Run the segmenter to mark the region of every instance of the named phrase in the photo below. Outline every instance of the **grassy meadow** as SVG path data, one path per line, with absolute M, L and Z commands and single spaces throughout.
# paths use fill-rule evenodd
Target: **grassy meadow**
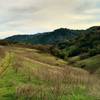
M 33 49 L 24 48 L 16 47 L 5 46 L 1 46 L 0 49 L 0 100 L 100 100 L 100 78 L 95 75 L 96 74 L 91 74 L 87 71 L 80 68 L 73 67 L 66 62 L 49 54 L 40 52 L 40 51 Z M 85 61 L 86 60 L 81 61 L 77 61 L 77 63 L 81 63 L 85 62 L 88 66 L 87 68 L 90 67 L 89 64 L 90 63 L 96 58 L 92 58 Z M 95 63 L 93 63 L 93 66 L 95 66 Z M 77 58 L 72 58 L 75 59 L 79 59 Z M 98 61 L 97 61 L 98 63 L 100 62 Z
M 100 55 L 98 55 L 84 59 L 80 59 L 80 56 L 71 57 L 69 61 L 73 63 L 73 66 L 80 67 L 78 68 L 83 68 L 91 73 L 96 74 L 96 72 L 99 76 L 100 74 L 100 70 L 99 72 L 100 68 Z

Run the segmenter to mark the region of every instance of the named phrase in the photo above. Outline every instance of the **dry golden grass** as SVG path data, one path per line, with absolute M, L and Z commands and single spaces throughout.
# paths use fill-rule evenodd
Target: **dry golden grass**
M 65 95 L 72 95 L 73 90 L 79 87 L 87 90 L 89 95 L 94 96 L 100 96 L 100 89 L 99 84 L 100 86 L 100 80 L 94 75 L 89 74 L 89 72 L 79 68 L 75 68 L 66 64 L 67 63 L 59 59 L 58 61 L 55 57 L 54 57 L 48 54 L 39 53 L 37 52 L 39 51 L 30 49 L 22 48 L 18 48 L 18 46 L 15 50 L 15 47 L 11 47 L 7 49 L 10 50 L 10 54 L 13 54 L 14 56 L 12 60 L 11 57 L 13 56 L 6 55 L 7 57 L 7 59 L 5 60 L 8 64 L 9 58 L 8 60 L 9 57 L 12 61 L 11 65 L 14 71 L 14 73 L 19 74 L 19 73 L 23 74 L 24 77 L 26 81 L 25 81 L 26 83 L 22 84 L 24 83 L 15 84 L 16 88 L 15 92 L 16 96 L 17 100 L 18 99 L 22 96 L 26 97 L 30 100 L 33 98 L 35 99 L 33 100 L 50 100 L 48 99 L 49 97 L 53 99 L 49 99 L 52 100 L 62 100 L 62 96 Z M 35 78 L 37 79 L 35 80 L 43 83 L 37 84 L 32 83 L 34 79 Z M 2 70 L 2 67 L 0 67 L 0 70 Z M 57 65 L 58 64 L 60 65 Z
M 38 77 L 40 80 L 44 80 L 48 82 L 51 82 L 55 87 L 58 84 L 60 84 L 62 89 L 62 86 L 66 87 L 64 86 L 66 85 L 68 87 L 75 87 L 79 86 L 84 88 L 85 86 L 90 92 L 90 94 L 94 94 L 94 95 L 98 94 L 99 96 L 100 92 L 99 83 L 100 82 L 98 78 L 94 75 L 89 74 L 88 72 L 82 69 L 78 68 L 73 68 L 73 67 L 68 65 L 63 61 L 61 61 L 57 60 L 57 62 L 61 62 L 63 63 L 59 64 L 61 66 L 59 66 L 53 63 L 57 63 L 56 62 L 56 58 L 51 56 L 47 54 L 39 54 L 37 50 L 27 49 L 23 50 L 23 49 L 24 48 L 20 48 L 19 50 L 15 50 L 17 51 L 15 52 L 19 54 L 19 52 L 17 52 L 21 49 L 22 50 L 20 54 L 20 56 L 24 57 L 20 59 L 23 59 L 34 64 L 35 65 L 39 66 L 37 67 L 33 67 L 29 70 L 32 70 L 31 74 L 34 76 Z M 23 54 L 22 52 L 23 51 Z M 47 61 L 44 61 L 45 60 Z M 30 74 L 30 71 L 29 72 Z

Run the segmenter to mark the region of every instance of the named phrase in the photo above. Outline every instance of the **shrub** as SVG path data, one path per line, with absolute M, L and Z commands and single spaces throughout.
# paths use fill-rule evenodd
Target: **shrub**
M 95 56 L 95 55 L 100 53 L 100 51 L 97 49 L 90 49 L 89 52 L 89 56 Z
M 79 48 L 78 48 L 75 46 L 71 46 L 69 50 L 68 51 L 68 57 L 77 56 L 79 53 L 80 55 L 80 51 Z
M 89 54 L 87 53 L 82 54 L 80 56 L 80 60 L 81 60 L 85 59 L 89 57 Z

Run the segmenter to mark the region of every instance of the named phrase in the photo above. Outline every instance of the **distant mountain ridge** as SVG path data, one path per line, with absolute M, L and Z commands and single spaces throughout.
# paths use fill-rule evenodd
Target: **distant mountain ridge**
M 13 44 L 17 42 L 19 47 L 19 44 L 22 47 L 27 47 L 37 49 L 43 52 L 49 53 L 57 57 L 65 60 L 70 64 L 76 67 L 84 68 L 84 69 L 89 71 L 91 73 L 96 73 L 96 72 L 100 74 L 100 26 L 93 26 L 95 27 L 91 27 L 85 30 L 73 30 L 61 28 L 53 31 L 51 32 L 41 33 L 33 35 L 17 35 L 10 37 L 6 38 L 5 40 L 0 42 L 0 44 L 5 45 L 9 45 Z M 34 45 L 26 45 L 28 44 L 36 44 Z M 43 44 L 41 45 L 36 45 L 38 44 Z M 49 44 L 54 44 L 52 45 L 47 45 Z M 24 42 L 26 44 L 23 44 Z M 20 44 L 21 42 L 22 44 Z M 5 41 L 6 40 L 8 41 Z
M 54 44 L 59 42 L 59 43 L 64 41 L 72 39 L 76 37 L 82 33 L 84 33 L 96 31 L 100 29 L 100 26 L 96 26 L 92 27 L 86 30 L 75 30 L 64 28 L 60 28 L 55 30 L 51 32 L 47 32 L 41 33 L 30 35 L 17 35 L 6 38 L 5 40 L 12 42 L 24 43 L 29 44 Z
M 12 42 L 26 43 L 29 44 L 50 44 L 58 42 L 62 42 L 62 41 L 71 39 L 75 37 L 84 30 L 72 30 L 64 28 L 59 28 L 61 29 L 57 29 L 51 32 L 47 32 L 41 33 L 30 35 L 16 35 L 6 38 L 5 40 Z
M 70 40 L 59 43 L 56 44 L 52 46 L 51 51 L 52 54 L 58 57 L 67 61 L 69 61 L 69 64 L 72 64 L 73 66 L 83 68 L 87 70 L 91 73 L 96 73 L 96 71 L 100 74 L 99 70 L 100 72 L 100 27 L 92 27 L 88 29 L 84 32 L 75 38 L 74 38 Z
M 98 27 L 94 26 L 96 27 L 92 27 L 86 30 L 78 36 L 77 37 L 72 39 L 68 41 L 64 41 L 64 42 L 62 41 L 61 43 L 57 43 L 57 44 L 53 46 L 52 50 L 53 54 L 59 56 L 57 57 L 63 58 L 63 59 L 67 57 L 71 57 L 79 55 L 81 55 L 85 57 L 89 57 L 94 56 L 98 54 L 100 54 L 100 29 L 99 25 Z

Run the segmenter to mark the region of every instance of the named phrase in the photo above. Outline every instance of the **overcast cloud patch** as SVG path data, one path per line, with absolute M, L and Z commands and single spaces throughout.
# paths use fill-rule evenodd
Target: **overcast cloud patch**
M 39 32 L 48 31 L 52 30 L 56 28 L 62 27 L 75 28 L 73 29 L 79 28 L 77 29 L 87 28 L 94 25 L 100 25 L 99 23 L 100 19 L 100 0 L 0 0 L 0 36 L 5 37 L 7 34 L 7 36 L 11 34 L 15 34 L 30 33 L 34 33 Z M 8 31 L 8 34 L 7 33 Z

